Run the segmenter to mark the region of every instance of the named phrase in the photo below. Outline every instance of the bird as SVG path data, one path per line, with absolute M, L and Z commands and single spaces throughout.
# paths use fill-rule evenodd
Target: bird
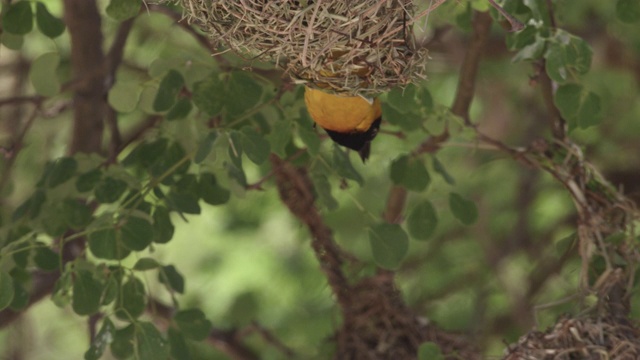
M 376 137 L 380 127 L 382 111 L 379 99 L 373 99 L 358 95 L 352 96 L 333 94 L 306 86 L 304 98 L 307 109 L 314 122 L 325 130 L 331 139 L 338 144 L 357 151 L 363 163 L 369 158 L 372 140 Z

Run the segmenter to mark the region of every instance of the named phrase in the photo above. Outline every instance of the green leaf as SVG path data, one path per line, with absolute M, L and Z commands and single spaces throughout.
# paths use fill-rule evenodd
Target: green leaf
M 154 141 L 143 143 L 137 146 L 122 162 L 124 166 L 130 166 L 138 164 L 144 168 L 148 168 L 155 164 L 163 155 L 167 151 L 169 143 L 168 139 L 164 138 L 161 138 Z
M 392 162 L 390 169 L 390 178 L 394 184 L 400 185 L 406 188 L 406 189 L 419 192 L 425 190 L 431 181 L 430 176 L 422 160 L 422 159 L 406 155 L 401 155 Z
M 98 167 L 88 172 L 79 175 L 76 181 L 76 189 L 80 192 L 87 192 L 93 190 L 99 182 L 102 176 L 102 172 Z
M 189 115 L 193 107 L 191 100 L 187 98 L 183 97 L 178 99 L 165 116 L 166 120 L 170 121 L 183 119 Z
M 640 3 L 636 0 L 619 0 L 616 4 L 616 14 L 618 18 L 622 21 L 626 23 L 632 23 L 640 21 Z
M 30 242 L 26 242 L 18 243 L 14 244 L 13 249 L 12 248 L 13 253 L 12 257 L 17 267 L 24 269 L 27 267 L 28 262 L 30 254 L 32 249 L 33 243 L 29 241 Z
M 320 203 L 329 210 L 334 210 L 338 207 L 338 203 L 336 199 L 332 196 L 331 190 L 331 186 L 327 177 L 327 176 L 320 171 L 311 171 L 311 179 L 313 183 L 319 199 Z
M 78 230 L 86 228 L 93 219 L 92 213 L 92 209 L 87 205 L 80 200 L 72 199 L 65 199 L 62 203 L 62 210 L 65 221 L 68 226 L 73 229 Z
M 156 177 L 165 176 L 162 184 L 171 184 L 173 176 L 183 174 L 187 172 L 191 162 L 190 162 L 186 152 L 180 143 L 173 142 L 162 155 L 151 167 L 151 173 Z
M 333 169 L 342 177 L 356 181 L 361 187 L 364 183 L 364 179 L 357 171 L 353 166 L 350 160 L 348 153 L 336 144 L 333 144 L 333 155 L 332 159 Z
M 36 22 L 39 29 L 44 35 L 50 38 L 55 38 L 59 36 L 63 33 L 65 29 L 65 25 L 63 21 L 58 18 L 53 16 L 48 10 L 45 4 L 41 2 L 36 2 Z
M 99 258 L 106 259 L 120 260 L 125 258 L 130 254 L 130 250 L 126 249 L 117 238 L 116 229 L 110 228 L 108 229 L 103 229 L 95 231 L 89 234 L 89 248 L 93 255 Z
M 432 236 L 438 223 L 437 213 L 430 201 L 426 200 L 416 206 L 411 212 L 407 219 L 407 224 L 410 235 L 417 240 L 426 240 Z
M 283 158 L 287 157 L 286 148 L 287 144 L 289 144 L 291 140 L 292 130 L 292 126 L 291 122 L 284 120 L 276 120 L 272 125 L 271 133 L 268 138 L 268 140 L 270 143 L 272 151 L 280 157 Z
M 190 352 L 184 337 L 182 333 L 172 327 L 168 328 L 168 338 L 170 345 L 171 350 L 171 354 L 174 359 L 188 360 L 192 359 Z
M 144 286 L 141 280 L 134 276 L 131 276 L 122 286 L 120 290 L 120 296 L 117 298 L 115 307 L 116 311 L 116 316 L 121 319 L 132 321 L 142 315 L 146 307 L 146 294 Z
M 229 81 L 225 105 L 231 116 L 236 116 L 242 114 L 255 107 L 261 99 L 263 92 L 263 88 L 252 75 L 244 71 L 232 71 Z
M 23 310 L 27 308 L 29 304 L 30 295 L 28 291 L 18 282 L 14 278 L 13 285 L 13 290 L 14 296 L 8 308 L 14 311 L 18 312 Z
M 49 248 L 50 247 L 43 246 L 35 249 L 34 262 L 39 269 L 46 271 L 54 271 L 60 269 L 60 255 Z
M 207 203 L 211 205 L 220 205 L 224 204 L 228 202 L 230 198 L 230 191 L 222 187 L 218 184 L 214 174 L 208 173 L 201 173 L 199 181 L 199 189 L 200 197 Z
M 127 188 L 127 183 L 122 180 L 116 179 L 110 176 L 106 176 L 98 183 L 94 190 L 94 194 L 97 201 L 103 204 L 107 204 L 115 202 L 123 195 Z
M 446 169 L 443 164 L 439 161 L 437 157 L 433 156 L 432 159 L 432 165 L 434 170 L 450 185 L 455 185 L 455 180 L 446 170 Z
M 142 0 L 111 0 L 109 4 L 106 9 L 107 14 L 112 18 L 118 21 L 123 21 L 133 17 L 137 15 L 141 8 Z
M 420 128 L 423 122 L 424 118 L 419 114 L 412 112 L 403 114 L 394 108 L 384 103 L 382 106 L 382 117 L 391 124 L 399 127 L 406 131 L 413 131 Z
M 37 189 L 34 194 L 17 208 L 12 215 L 12 220 L 16 221 L 28 215 L 30 219 L 35 219 L 39 215 L 43 205 L 46 200 L 46 196 L 43 190 Z
M 527 26 L 521 31 L 511 33 L 507 35 L 506 40 L 507 47 L 511 50 L 516 50 L 535 43 L 538 31 L 535 26 Z
M 218 136 L 217 131 L 211 131 L 203 140 L 198 147 L 197 151 L 194 157 L 194 163 L 199 164 L 205 160 L 210 153 L 213 147 L 213 145 Z
M 0 311 L 6 308 L 12 303 L 14 295 L 14 288 L 13 281 L 11 277 L 8 273 L 4 271 L 0 271 Z
M 0 33 L 0 43 L 9 49 L 17 51 L 21 50 L 24 43 L 24 36 L 20 35 L 12 34 L 7 31 Z
M 133 268 L 134 270 L 139 271 L 145 271 L 155 269 L 161 266 L 160 265 L 155 259 L 147 257 L 146 257 L 144 258 L 140 258 L 135 264 Z
M 78 165 L 76 160 L 70 157 L 64 157 L 58 159 L 54 161 L 49 172 L 48 176 L 48 180 L 47 184 L 49 188 L 54 188 L 62 184 L 67 181 L 73 177 L 77 169 Z
M 420 107 L 416 99 L 417 89 L 416 85 L 410 84 L 403 89 L 398 87 L 393 88 L 387 95 L 387 100 L 388 104 L 394 108 L 398 112 L 402 114 L 406 114 L 418 111 Z
M 184 293 L 184 280 L 183 276 L 179 273 L 173 265 L 168 265 L 162 267 L 158 275 L 159 281 L 164 284 L 171 290 L 173 290 L 179 293 Z
M 139 217 L 131 216 L 124 220 L 125 222 L 120 229 L 122 244 L 127 248 L 134 251 L 140 251 L 145 249 L 152 241 L 154 237 L 154 232 L 152 224 L 148 221 Z
M 194 84 L 193 87 L 192 101 L 200 110 L 211 116 L 217 116 L 222 110 L 225 103 L 225 97 L 226 91 L 224 85 L 218 76 L 218 73 L 212 73 L 210 76 L 203 80 Z
M 31 4 L 29 1 L 19 1 L 9 5 L 9 9 L 4 14 L 2 18 L 2 26 L 4 31 L 16 35 L 24 35 L 30 32 L 33 27 L 33 14 Z
M 393 269 L 398 267 L 408 252 L 409 246 L 409 240 L 407 234 L 399 225 L 395 224 L 382 223 L 375 226 L 369 230 L 369 238 L 374 260 L 380 266 L 387 269 Z
M 212 327 L 212 325 L 210 321 L 206 319 L 204 313 L 198 309 L 192 309 L 180 311 L 174 315 L 174 320 L 176 324 L 185 336 L 193 340 L 202 341 L 208 337 Z
M 64 308 L 68 306 L 71 301 L 72 285 L 73 287 L 71 272 L 64 272 L 56 282 L 53 289 L 51 298 L 54 304 L 60 308 Z
M 168 242 L 172 239 L 175 229 L 171 221 L 168 209 L 162 206 L 158 206 L 155 210 L 153 215 L 154 223 L 154 237 L 153 242 L 162 244 Z
M 432 342 L 426 342 L 421 344 L 418 350 L 418 360 L 446 360 L 440 348 L 436 343 Z
M 197 196 L 189 193 L 178 192 L 176 191 L 172 191 L 167 196 L 165 200 L 168 206 L 173 210 L 177 211 L 181 213 L 190 214 L 201 214 L 201 209 L 199 205 Z
M 32 63 L 29 72 L 29 79 L 35 90 L 40 95 L 50 97 L 59 93 L 61 86 L 57 76 L 57 70 L 60 60 L 60 55 L 56 52 L 51 52 L 40 55 Z
M 559 87 L 554 97 L 554 102 L 563 116 L 569 124 L 570 128 L 574 128 L 579 127 L 584 129 L 599 124 L 602 118 L 600 100 L 599 96 L 592 92 L 585 89 L 582 85 L 574 84 L 567 84 Z
M 536 41 L 531 44 L 524 47 L 513 57 L 512 61 L 516 62 L 528 60 L 530 61 L 539 59 L 543 56 L 547 40 L 541 37 L 536 37 Z
M 117 111 L 123 113 L 130 113 L 137 109 L 143 89 L 140 85 L 138 81 L 122 81 L 118 80 L 110 89 L 108 95 L 108 103 Z
M 592 50 L 588 43 L 582 39 L 574 36 L 560 30 L 557 35 L 550 42 L 545 56 L 546 60 L 546 69 L 547 73 L 551 79 L 559 83 L 563 83 L 569 80 L 574 79 L 579 75 L 585 74 L 590 69 L 592 56 Z
M 166 359 L 169 353 L 169 344 L 161 335 L 161 334 L 151 322 L 140 322 L 136 324 L 135 331 L 135 340 L 137 347 L 139 359 L 145 360 Z
M 135 327 L 133 323 L 123 328 L 115 331 L 115 334 L 111 343 L 110 348 L 112 355 L 118 359 L 130 359 L 134 352 L 134 343 Z
M 104 290 L 101 297 L 101 305 L 105 306 L 110 304 L 115 300 L 119 293 L 120 284 L 120 280 L 119 272 L 112 272 L 108 277 L 105 286 Z
M 166 111 L 172 108 L 176 102 L 177 97 L 184 85 L 184 79 L 180 72 L 171 69 L 164 77 L 161 81 L 153 105 L 154 111 L 161 112 Z
M 90 348 L 85 352 L 84 357 L 85 360 L 97 360 L 101 358 L 106 348 L 113 340 L 116 332 L 114 323 L 108 318 L 105 318 L 102 325 L 100 329 L 93 340 Z
M 249 159 L 256 164 L 260 165 L 268 159 L 270 152 L 270 143 L 266 140 L 264 136 L 259 133 L 254 129 L 250 127 L 244 127 L 241 131 L 241 142 L 243 150 Z
M 103 289 L 102 285 L 98 280 L 94 278 L 93 273 L 87 270 L 79 270 L 75 272 L 75 277 L 73 283 L 73 288 L 72 307 L 75 313 L 79 315 L 91 315 L 98 312 L 100 305 L 100 295 Z
M 453 192 L 449 194 L 449 206 L 453 214 L 459 221 L 465 225 L 470 225 L 474 223 L 477 219 L 478 215 L 478 211 L 476 206 L 474 202 L 470 200 L 464 198 L 460 195 Z
M 41 223 L 44 231 L 50 236 L 54 238 L 61 236 L 69 229 L 67 224 L 66 217 L 63 211 L 63 204 L 59 202 L 50 204 L 48 205 L 41 218 Z

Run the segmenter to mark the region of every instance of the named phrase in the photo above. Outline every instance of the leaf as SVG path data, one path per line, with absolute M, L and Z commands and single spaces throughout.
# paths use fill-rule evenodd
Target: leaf
M 110 89 L 108 95 L 108 103 L 117 111 L 121 113 L 130 113 L 137 109 L 143 89 L 137 81 L 122 81 L 118 80 Z
M 528 61 L 536 60 L 542 57 L 544 53 L 545 47 L 547 40 L 541 37 L 536 37 L 536 40 L 531 44 L 524 47 L 513 57 L 512 61 L 515 62 L 530 60 Z
M 112 18 L 118 21 L 123 21 L 133 17 L 137 15 L 141 8 L 142 0 L 111 0 L 109 4 L 106 9 L 106 13 Z
M 97 360 L 101 358 L 106 348 L 113 340 L 116 332 L 114 323 L 108 318 L 105 318 L 102 325 L 100 329 L 93 340 L 91 345 L 89 349 L 85 352 L 84 357 L 85 360 Z
M 73 285 L 72 307 L 75 313 L 79 315 L 91 315 L 98 312 L 100 305 L 100 294 L 102 293 L 103 287 L 99 281 L 93 277 L 93 273 L 87 270 L 77 270 L 75 274 Z
M 557 35 L 550 41 L 545 57 L 547 61 L 546 66 L 547 73 L 551 79 L 559 83 L 563 83 L 569 80 L 574 79 L 579 75 L 585 74 L 590 68 L 593 51 L 587 42 L 582 39 L 559 30 Z
M 578 127 L 584 129 L 599 124 L 602 118 L 600 100 L 599 96 L 578 84 L 566 84 L 559 87 L 554 97 L 554 102 L 560 111 L 562 115 L 567 121 L 572 129 Z
M 422 159 L 406 155 L 401 155 L 392 162 L 390 169 L 390 177 L 393 183 L 405 187 L 406 189 L 419 192 L 425 190 L 431 181 L 430 176 L 422 160 Z
M 126 249 L 117 238 L 116 229 L 110 228 L 108 229 L 103 229 L 92 232 L 89 235 L 89 248 L 93 255 L 97 257 L 97 258 L 119 260 L 126 258 L 130 254 L 130 250 Z
M 168 328 L 168 338 L 170 345 L 171 350 L 171 354 L 175 359 L 188 360 L 192 359 L 190 352 L 184 337 L 182 333 L 172 327 Z
M 356 181 L 360 186 L 363 186 L 364 180 L 362 176 L 357 171 L 353 166 L 348 155 L 348 153 L 336 144 L 333 144 L 333 155 L 332 159 L 333 169 L 342 177 Z
M 459 221 L 465 225 L 470 225 L 474 223 L 477 219 L 478 215 L 478 211 L 476 206 L 474 202 L 464 198 L 460 195 L 453 192 L 449 194 L 449 205 L 451 210 L 453 214 Z
M 198 309 L 192 309 L 188 310 L 184 310 L 180 311 L 174 315 L 174 320 L 176 324 L 185 336 L 193 340 L 202 341 L 208 337 L 212 327 L 212 325 L 210 321 L 206 319 L 204 313 Z
M 105 286 L 104 290 L 101 295 L 101 305 L 105 306 L 110 304 L 115 300 L 119 293 L 120 283 L 121 279 L 120 272 L 112 272 L 108 277 Z
M 13 281 L 11 277 L 8 273 L 4 271 L 0 271 L 0 311 L 6 308 L 12 303 L 14 295 L 14 288 Z
M 218 136 L 217 131 L 211 131 L 203 140 L 199 145 L 196 153 L 194 157 L 194 163 L 199 164 L 205 160 L 210 153 L 213 147 L 213 145 Z
M 184 280 L 183 276 L 179 273 L 173 265 L 168 265 L 162 267 L 158 275 L 159 281 L 167 286 L 168 289 L 173 290 L 179 293 L 184 293 Z
M 53 289 L 51 298 L 54 304 L 60 308 L 64 308 L 68 306 L 71 301 L 72 285 L 73 287 L 71 272 L 63 272 L 60 277 L 56 282 Z
M 201 173 L 199 181 L 199 189 L 200 197 L 207 203 L 211 205 L 220 205 L 224 204 L 228 202 L 230 198 L 230 191 L 222 187 L 218 184 L 216 179 L 214 175 L 210 173 Z
M 44 35 L 50 38 L 55 38 L 59 36 L 63 33 L 65 29 L 65 25 L 63 21 L 58 18 L 53 16 L 48 10 L 45 4 L 41 2 L 36 2 L 36 22 L 39 29 Z
M 91 208 L 80 200 L 72 199 L 65 199 L 62 203 L 62 214 L 64 218 L 67 225 L 72 229 L 78 230 L 86 228 L 89 225 L 93 218 L 92 213 L 93 212 Z
M 338 202 L 333 196 L 331 192 L 331 186 L 328 179 L 326 175 L 319 171 L 311 171 L 311 179 L 314 185 L 315 190 L 318 196 L 320 203 L 325 206 L 329 210 L 335 210 L 338 206 Z
M 110 345 L 111 354 L 118 359 L 130 359 L 134 352 L 134 342 L 135 328 L 133 323 L 121 329 L 116 330 L 113 340 Z
M 102 176 L 102 171 L 98 168 L 96 168 L 80 175 L 78 177 L 75 184 L 76 188 L 79 192 L 87 192 L 93 190 L 99 182 Z
M 29 292 L 19 282 L 15 281 L 15 277 L 14 276 L 13 287 L 13 291 L 14 295 L 12 300 L 8 308 L 15 312 L 19 312 L 27 308 L 29 304 L 30 296 Z
M 418 360 L 446 360 L 440 348 L 436 343 L 432 342 L 426 342 L 421 344 L 418 350 Z
M 268 138 L 272 151 L 280 157 L 284 159 L 287 155 L 286 150 L 287 144 L 289 144 L 291 140 L 292 131 L 291 122 L 283 120 L 276 120 L 272 125 L 271 133 Z
M 256 78 L 244 71 L 232 71 L 229 81 L 225 105 L 230 115 L 235 116 L 242 114 L 255 107 L 261 99 L 263 92 L 263 86 L 257 82 Z
M 106 176 L 98 183 L 94 190 L 94 194 L 97 201 L 103 204 L 107 204 L 115 202 L 123 195 L 127 188 L 127 183 L 122 180 L 116 179 L 110 176 Z
M 136 324 L 135 331 L 135 341 L 137 345 L 138 355 L 140 359 L 145 360 L 166 359 L 169 352 L 169 344 L 161 335 L 161 334 L 151 322 L 140 322 Z
M 180 72 L 171 69 L 164 77 L 161 81 L 153 105 L 154 111 L 159 112 L 167 111 L 173 107 L 176 102 L 177 97 L 184 85 L 184 79 Z
M 146 257 L 144 258 L 140 258 L 135 264 L 133 268 L 133 270 L 140 271 L 145 271 L 155 269 L 159 267 L 160 267 L 160 265 L 155 259 Z
M 396 109 L 386 104 L 382 104 L 382 117 L 391 124 L 401 127 L 404 131 L 413 131 L 419 129 L 423 122 L 424 118 L 420 115 L 416 113 L 410 112 L 405 114 L 401 113 Z
M 29 72 L 29 79 L 35 90 L 40 95 L 50 97 L 59 93 L 61 86 L 57 76 L 57 70 L 60 60 L 60 55 L 56 52 L 51 52 L 40 55 L 32 63 Z
M 398 267 L 408 252 L 409 244 L 408 236 L 400 226 L 396 224 L 380 223 L 369 230 L 369 238 L 374 260 L 380 266 L 387 269 L 393 269 Z
M 412 237 L 418 240 L 426 240 L 432 236 L 438 223 L 437 213 L 430 201 L 426 200 L 416 206 L 411 212 L 407 219 L 408 230 Z
M 188 116 L 193 108 L 191 100 L 187 98 L 183 97 L 184 98 L 179 98 L 176 102 L 167 113 L 164 118 L 169 121 L 178 120 L 182 119 Z
M 640 3 L 636 0 L 618 0 L 616 4 L 616 14 L 619 19 L 623 22 L 628 23 L 632 23 L 640 21 Z
M 271 150 L 270 147 L 270 143 L 259 133 L 251 127 L 243 127 L 241 131 L 242 136 L 241 137 L 242 148 L 249 159 L 256 164 L 259 165 L 263 164 L 268 158 Z
M 115 314 L 119 319 L 132 321 L 142 315 L 146 307 L 146 294 L 144 286 L 141 280 L 134 276 L 131 276 L 122 286 L 120 290 L 120 295 L 116 300 L 115 308 L 116 310 Z
M 199 109 L 208 115 L 211 116 L 219 115 L 222 110 L 225 103 L 225 90 L 224 85 L 220 80 L 217 73 L 212 73 L 210 76 L 203 80 L 194 84 L 193 87 L 192 101 Z
M 420 108 L 416 98 L 417 88 L 414 84 L 410 84 L 403 89 L 398 87 L 393 88 L 387 95 L 387 103 L 400 113 L 405 114 L 413 112 L 417 112 Z
M 53 162 L 47 178 L 48 179 L 47 184 L 49 188 L 54 188 L 62 184 L 67 181 L 73 177 L 77 169 L 78 165 L 76 160 L 70 157 L 64 157 L 60 158 Z
M 162 206 L 158 206 L 155 210 L 153 215 L 154 223 L 154 237 L 153 242 L 162 244 L 168 242 L 172 239 L 175 229 L 170 218 L 168 209 Z
M 29 1 L 20 1 L 10 4 L 8 9 L 4 14 L 2 18 L 2 27 L 4 31 L 16 35 L 24 35 L 30 32 L 33 27 L 33 13 L 31 5 Z M 4 6 L 8 6 L 5 3 Z
M 455 185 L 455 179 L 447 172 L 445 167 L 444 166 L 438 159 L 435 155 L 432 158 L 432 165 L 434 170 L 450 185 Z
M 52 250 L 48 247 L 43 246 L 35 249 L 34 262 L 39 269 L 46 271 L 54 271 L 60 269 L 60 255 Z
M 127 248 L 134 251 L 140 251 L 145 249 L 152 241 L 154 237 L 154 232 L 152 224 L 145 219 L 134 216 L 130 216 L 124 220 L 124 223 L 120 229 L 122 244 Z
M 184 148 L 179 143 L 175 142 L 170 144 L 159 159 L 152 165 L 150 170 L 154 177 L 164 177 L 162 184 L 171 184 L 172 180 L 172 176 L 174 176 L 186 173 L 191 163 Z
M 155 164 L 163 155 L 167 151 L 169 144 L 168 138 L 161 138 L 154 141 L 143 143 L 139 145 L 123 160 L 123 165 L 130 166 L 138 164 L 144 168 L 148 168 Z

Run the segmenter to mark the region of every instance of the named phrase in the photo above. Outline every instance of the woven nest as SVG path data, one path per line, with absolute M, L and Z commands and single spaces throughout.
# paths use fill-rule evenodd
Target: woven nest
M 415 46 L 411 24 L 427 14 L 429 9 L 415 16 L 412 0 L 289 0 L 180 0 L 189 20 L 194 20 L 206 31 L 215 43 L 222 43 L 246 59 L 256 59 L 274 62 L 281 67 L 297 82 L 336 93 L 363 94 L 372 95 L 425 78 L 426 49 Z

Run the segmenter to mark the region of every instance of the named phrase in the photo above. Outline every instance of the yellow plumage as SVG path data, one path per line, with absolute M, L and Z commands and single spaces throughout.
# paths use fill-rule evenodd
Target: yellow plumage
M 309 113 L 314 121 L 323 128 L 341 133 L 360 132 L 364 132 L 368 130 L 374 121 L 380 117 L 382 112 L 379 100 L 375 99 L 371 102 L 360 96 L 343 96 L 331 94 L 323 91 L 305 87 L 305 102 Z

